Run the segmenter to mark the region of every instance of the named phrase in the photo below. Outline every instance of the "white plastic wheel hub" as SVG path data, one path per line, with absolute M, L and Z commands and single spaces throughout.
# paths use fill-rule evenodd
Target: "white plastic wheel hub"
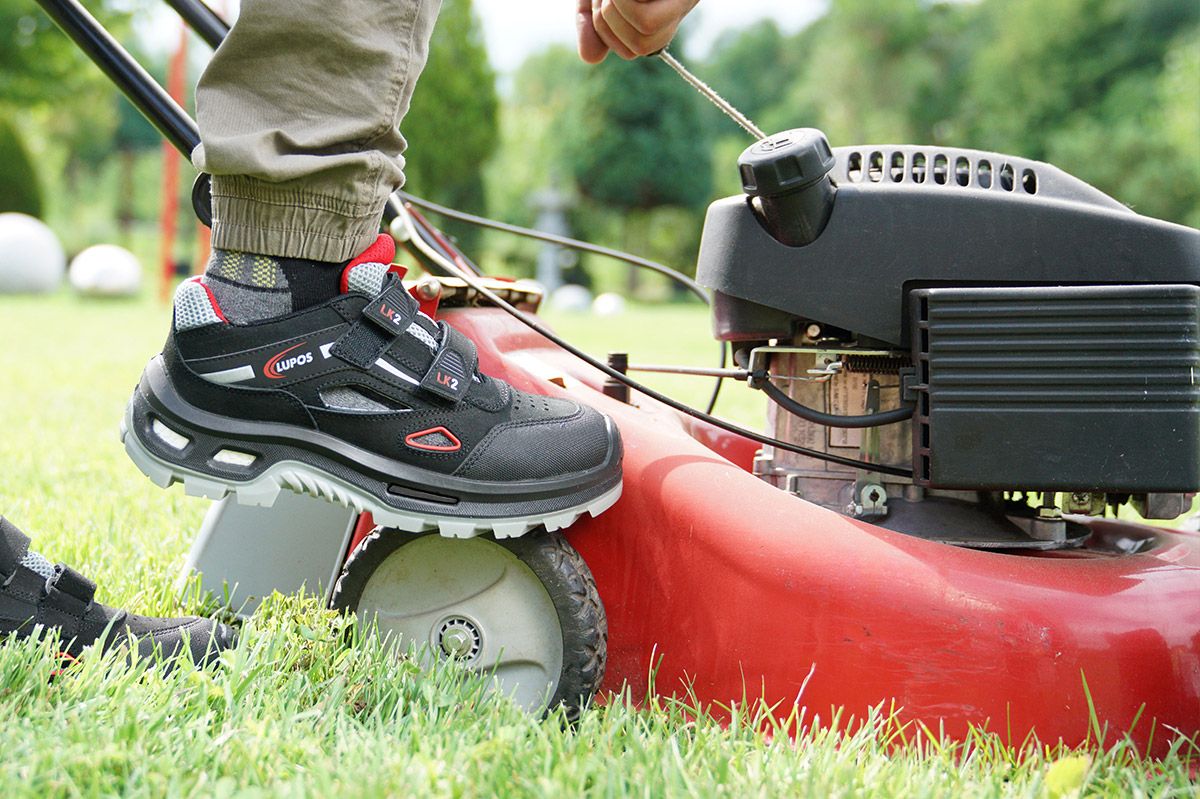
M 363 622 L 375 621 L 380 634 L 416 649 L 419 658 L 426 662 L 432 657 L 459 660 L 478 672 L 493 676 L 493 687 L 530 711 L 542 710 L 557 688 L 563 665 L 563 638 L 557 612 L 545 587 L 533 571 L 511 552 L 490 539 L 453 540 L 430 534 L 399 547 L 370 575 L 357 608 Z

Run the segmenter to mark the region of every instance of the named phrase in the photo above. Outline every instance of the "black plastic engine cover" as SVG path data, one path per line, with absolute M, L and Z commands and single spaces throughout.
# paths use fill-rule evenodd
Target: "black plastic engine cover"
M 920 383 L 913 425 L 914 482 L 938 488 L 1110 491 L 1115 492 L 1190 492 L 1200 487 L 1200 288 L 1190 285 L 1127 285 L 1054 288 L 944 288 L 916 290 L 911 295 L 913 358 Z
M 700 283 L 731 298 L 745 300 L 804 319 L 828 324 L 897 346 L 908 346 L 905 310 L 907 293 L 921 287 L 956 285 L 961 286 L 1200 283 L 1200 231 L 1138 215 L 1092 187 L 1049 164 L 979 151 L 910 145 L 835 148 L 837 197 L 827 225 L 815 242 L 797 248 L 780 244 L 767 232 L 745 196 L 726 198 L 709 206 L 696 274 Z M 738 339 L 737 319 L 716 324 L 720 338 Z M 779 328 L 778 319 L 761 327 Z

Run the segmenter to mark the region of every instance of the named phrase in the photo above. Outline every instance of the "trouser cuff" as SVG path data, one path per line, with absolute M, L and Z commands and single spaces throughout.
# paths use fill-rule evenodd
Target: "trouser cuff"
M 346 261 L 361 253 L 374 241 L 379 232 L 383 204 L 373 207 L 289 188 L 284 184 L 269 184 L 243 176 L 213 176 L 213 207 L 212 246 L 216 248 L 274 256 L 332 262 Z

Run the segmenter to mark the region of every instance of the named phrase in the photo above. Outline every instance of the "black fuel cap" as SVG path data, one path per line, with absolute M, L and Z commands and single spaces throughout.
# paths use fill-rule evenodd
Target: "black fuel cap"
M 744 151 L 738 161 L 744 192 L 751 197 L 775 197 L 802 189 L 824 178 L 833 168 L 836 162 L 826 137 L 819 129 L 801 128 L 783 132 L 761 140 Z

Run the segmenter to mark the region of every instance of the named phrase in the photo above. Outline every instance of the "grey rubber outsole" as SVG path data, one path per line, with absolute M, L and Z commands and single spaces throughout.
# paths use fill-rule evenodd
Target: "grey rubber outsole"
M 437 531 L 441 536 L 451 538 L 470 538 L 491 533 L 497 538 L 516 538 L 540 526 L 551 531 L 564 529 L 574 523 L 585 513 L 595 517 L 616 503 L 622 492 L 622 484 L 584 502 L 553 513 L 526 517 L 476 518 L 449 518 L 403 511 L 387 506 L 360 488 L 299 461 L 281 461 L 272 465 L 256 478 L 243 482 L 223 480 L 169 463 L 150 452 L 133 431 L 132 407 L 128 407 L 120 427 L 120 436 L 127 453 L 138 469 L 157 485 L 166 489 L 174 483 L 182 483 L 186 495 L 218 500 L 232 494 L 239 504 L 271 508 L 282 490 L 313 496 L 351 509 L 357 513 L 370 512 L 376 524 L 412 532 Z

